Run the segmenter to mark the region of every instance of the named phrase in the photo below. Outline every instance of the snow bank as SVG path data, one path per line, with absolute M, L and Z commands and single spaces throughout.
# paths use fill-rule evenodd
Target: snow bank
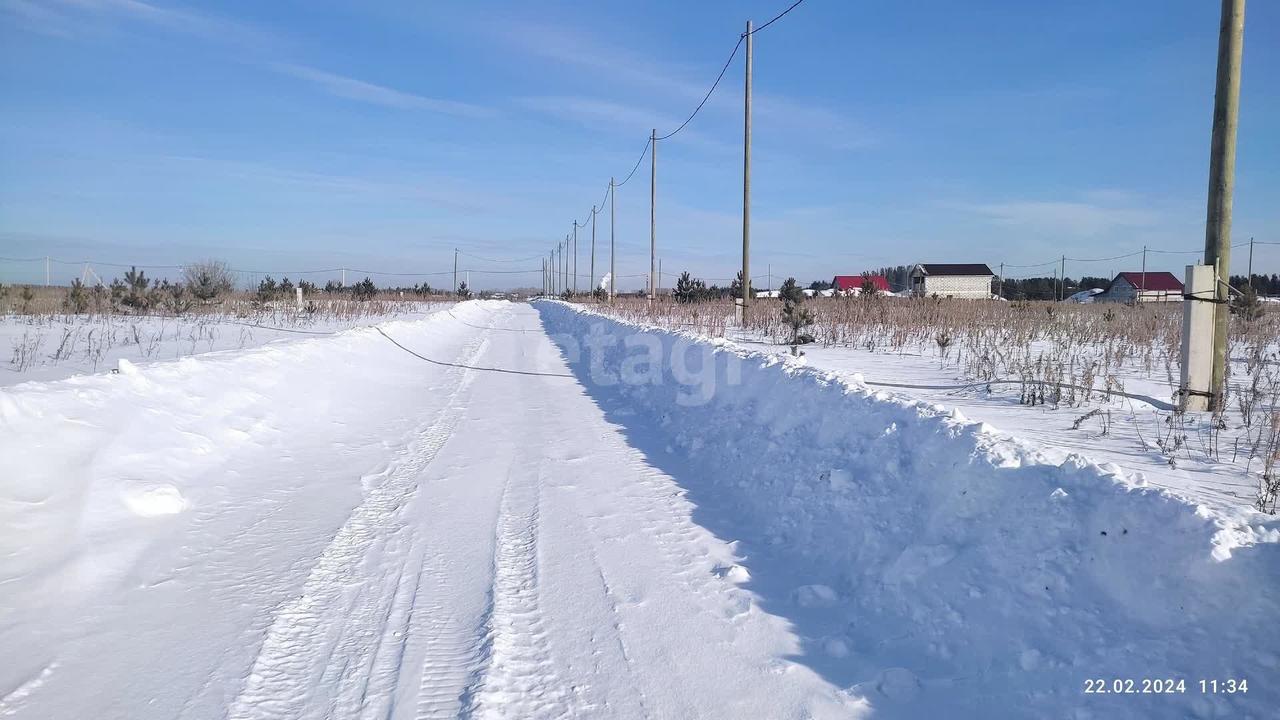
M 387 448 L 415 435 L 420 418 L 443 400 L 433 366 L 397 348 L 371 327 L 139 366 L 120 358 L 117 372 L 0 388 L 0 648 L 24 650 L 0 664 L 0 717 L 23 696 L 15 690 L 55 666 L 59 674 L 85 672 L 75 681 L 83 696 L 93 697 L 99 676 L 80 667 L 96 642 L 113 646 L 113 662 L 145 668 L 164 628 L 182 627 L 187 642 L 174 664 L 176 674 L 199 672 L 203 648 L 220 647 L 293 589 L 287 584 L 291 568 L 306 567 L 361 498 L 361 477 L 387 460 Z M 464 323 L 483 323 L 488 317 L 483 303 L 469 303 L 418 321 L 393 321 L 380 326 L 395 338 L 448 362 L 477 334 Z M 137 710 L 98 706 L 101 716 L 134 716 Z M 255 546 L 252 531 L 272 537 L 271 545 Z
M 1241 525 L 1153 489 L 1132 487 L 1118 480 L 1119 471 L 1074 455 L 1059 465 L 939 406 L 904 400 L 779 357 L 746 352 L 730 344 L 620 322 L 557 302 L 538 301 L 544 324 L 590 393 L 635 444 L 687 488 L 705 527 L 741 544 L 752 588 L 768 611 L 791 619 L 805 645 L 804 663 L 895 717 L 1264 717 L 1280 704 L 1280 547 L 1280 522 Z M 1247 694 L 1202 694 L 1200 680 L 1247 679 Z M 1185 692 L 1142 694 L 1143 680 L 1183 680 Z M 1111 689 L 1131 679 L 1138 694 L 1086 694 L 1093 679 Z

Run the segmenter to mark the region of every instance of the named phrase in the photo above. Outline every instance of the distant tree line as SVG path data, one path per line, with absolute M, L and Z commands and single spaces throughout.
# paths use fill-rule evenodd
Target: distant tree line
M 143 270 L 133 267 L 120 278 L 113 279 L 109 284 L 86 285 L 79 279 L 73 280 L 63 299 L 64 310 L 72 313 L 105 312 L 109 311 L 136 314 L 158 311 L 181 315 L 197 306 L 220 302 L 222 298 L 232 293 L 235 287 L 233 271 L 222 261 L 206 260 L 184 266 L 181 279 L 175 281 L 150 279 Z M 420 297 L 446 294 L 446 291 L 431 288 L 429 284 L 380 288 L 368 277 L 350 286 L 331 279 L 322 288 L 307 280 L 299 280 L 296 284 L 287 277 L 277 280 L 269 275 L 260 280 L 256 288 L 251 291 L 251 299 L 260 304 L 293 300 L 299 288 L 305 298 L 321 292 L 331 296 L 344 295 L 360 301 L 372 300 L 380 292 L 410 293 Z M 463 282 L 457 294 L 465 299 L 471 295 Z
M 1232 287 L 1241 290 L 1251 285 L 1253 289 L 1257 294 L 1265 296 L 1280 296 L 1280 275 L 1276 274 L 1267 275 L 1254 273 L 1251 277 L 1253 282 L 1249 283 L 1250 277 L 1242 275 L 1231 275 L 1229 282 Z
M 889 285 L 892 292 L 900 292 L 909 289 L 911 285 L 911 272 L 914 267 L 913 265 L 897 265 L 883 267 L 873 270 L 870 274 L 884 276 Z
M 727 288 L 714 285 L 707 286 L 702 279 L 692 277 L 688 271 L 684 271 L 679 276 L 675 287 L 672 292 L 673 298 L 676 302 L 685 303 L 697 302 L 716 299 L 737 298 L 742 297 L 742 274 L 740 270 Z M 755 298 L 759 288 L 749 287 L 750 297 Z
M 1001 297 L 1010 300 L 1057 300 L 1059 292 L 1059 279 L 1055 277 L 1044 277 L 1013 279 L 1005 279 L 1002 284 L 998 277 L 993 279 L 992 294 L 999 292 Z M 1084 290 L 1108 288 L 1112 282 L 1110 278 L 1091 276 L 1083 276 L 1078 280 L 1068 277 L 1062 282 L 1062 298 L 1066 298 L 1073 294 Z

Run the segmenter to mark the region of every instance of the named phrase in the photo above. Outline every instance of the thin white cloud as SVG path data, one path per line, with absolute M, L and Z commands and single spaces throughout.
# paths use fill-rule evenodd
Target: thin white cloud
M 368 177 L 286 168 L 260 162 L 251 162 L 185 155 L 169 155 L 157 158 L 163 162 L 183 166 L 198 166 L 202 173 L 215 173 L 222 176 L 292 187 L 334 199 L 350 198 L 355 199 L 385 200 L 395 198 L 421 200 L 436 206 L 469 213 L 479 213 L 492 205 L 493 195 L 488 191 L 464 189 L 460 178 L 436 176 Z
M 250 25 L 191 10 L 160 6 L 138 0 L 48 0 L 38 3 L 27 0 L 3 0 L 0 4 L 0 11 L 12 17 L 29 30 L 64 37 L 73 37 L 104 32 L 135 25 L 157 27 L 167 31 L 245 47 L 264 47 L 276 44 L 277 40 L 273 35 Z
M 600 99 L 570 96 L 542 96 L 515 99 L 518 105 L 539 113 L 574 123 L 593 130 L 637 137 L 642 141 L 652 129 L 657 129 L 660 135 L 678 126 L 682 120 L 640 107 Z M 740 147 L 735 144 L 713 139 L 689 127 L 683 130 L 675 141 L 719 153 L 739 152 Z
M 1148 209 L 1104 205 L 1093 202 L 1065 201 L 1013 201 L 993 203 L 959 203 L 955 207 L 984 217 L 994 224 L 1025 229 L 1043 234 L 1067 235 L 1081 237 L 1095 237 L 1119 229 L 1148 228 L 1156 225 L 1161 217 Z M 1105 196 L 1114 197 L 1114 191 L 1109 191 Z
M 688 79 L 693 76 L 693 69 L 669 63 L 652 60 L 652 54 L 633 52 L 623 47 L 597 42 L 601 34 L 581 32 L 560 26 L 521 24 L 518 30 L 502 30 L 500 37 L 503 45 L 526 53 L 583 69 L 594 75 L 607 76 L 611 82 L 646 86 L 689 98 L 700 98 L 706 91 L 706 86 Z M 708 84 L 714 76 L 707 78 Z
M 680 108 L 678 119 L 673 116 L 657 124 L 659 132 L 674 129 L 703 98 L 731 47 L 731 37 L 726 37 L 723 57 L 702 67 L 653 59 L 653 52 L 635 52 L 623 47 L 601 43 L 598 34 L 582 32 L 562 27 L 536 26 L 530 28 L 522 27 L 520 32 L 507 33 L 502 36 L 506 44 L 531 55 L 574 67 L 588 74 L 606 79 L 610 87 L 630 86 L 658 92 L 636 93 L 636 98 L 646 98 L 646 104 Z M 848 115 L 813 102 L 757 90 L 754 98 L 753 111 L 760 126 L 788 134 L 792 138 L 838 150 L 862 149 L 876 143 L 878 138 Z M 711 113 L 720 121 L 741 114 L 741 52 L 699 118 Z M 645 115 L 622 105 L 614 105 L 626 112 L 614 113 L 621 119 Z
M 279 63 L 271 65 L 278 72 L 311 83 L 329 94 L 346 99 L 393 108 L 411 110 L 420 110 L 468 118 L 480 118 L 492 116 L 494 112 L 488 108 L 468 103 L 427 97 L 333 73 L 323 71 L 303 65 Z
M 753 98 L 753 114 L 761 129 L 788 133 L 791 139 L 798 139 L 841 150 L 857 150 L 877 145 L 877 136 L 847 114 L 803 100 L 770 93 L 757 93 Z

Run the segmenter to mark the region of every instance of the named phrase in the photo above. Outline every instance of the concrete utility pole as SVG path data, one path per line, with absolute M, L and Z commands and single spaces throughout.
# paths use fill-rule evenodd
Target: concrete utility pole
M 45 262 L 45 280 L 44 284 L 47 288 L 50 284 L 50 258 L 46 255 Z
M 752 103 L 753 26 L 749 19 L 746 25 L 745 44 L 744 119 L 744 157 L 742 241 L 742 288 L 741 321 L 743 325 L 747 324 L 751 282 L 750 267 L 750 194 Z
M 1249 251 L 1247 273 L 1247 279 L 1248 285 L 1252 290 L 1252 266 L 1254 246 L 1254 238 L 1251 236 L 1249 243 Z
M 579 226 L 575 218 L 573 222 L 572 239 L 572 289 L 575 296 L 579 290 L 577 284 L 578 278 L 576 264 L 578 256 L 577 247 L 577 230 Z
M 1146 260 L 1147 256 L 1147 246 L 1144 245 L 1142 254 L 1141 283 L 1142 287 L 1139 291 L 1139 301 L 1141 298 L 1141 293 L 1145 291 Z
M 997 297 L 1002 298 L 1003 296 L 1004 265 L 1003 261 L 1000 265 L 1000 273 L 998 278 L 997 291 Z
M 344 289 L 347 286 L 346 277 L 346 269 L 342 267 L 341 272 L 341 284 Z M 455 260 L 455 280 L 456 278 L 456 258 Z
M 453 268 L 453 279 L 454 289 L 455 295 L 459 289 L 457 277 L 458 251 L 457 247 L 455 250 Z
M 593 205 L 591 213 L 591 239 L 590 266 L 589 291 L 594 298 L 595 284 L 594 280 L 595 276 L 595 250 L 596 228 L 596 206 Z
M 1204 263 L 1216 267 L 1213 362 L 1210 391 L 1212 395 L 1210 410 L 1223 410 L 1229 316 L 1229 285 L 1232 210 L 1245 6 L 1245 0 L 1222 0 L 1211 144 Z
M 612 176 L 610 182 L 610 277 L 608 293 L 609 302 L 612 303 L 616 284 L 615 245 L 615 201 L 616 187 Z
M 649 299 L 651 303 L 656 296 L 655 286 L 656 260 L 656 154 L 657 150 L 656 127 L 651 132 L 651 267 L 649 275 Z

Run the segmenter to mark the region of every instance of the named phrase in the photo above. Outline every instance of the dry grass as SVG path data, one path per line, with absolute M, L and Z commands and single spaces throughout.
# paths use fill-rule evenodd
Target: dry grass
M 96 371 L 112 349 L 128 347 L 137 358 L 147 360 L 190 355 L 224 347 L 243 348 L 253 343 L 254 332 L 263 328 L 305 332 L 317 326 L 331 327 L 355 324 L 365 318 L 394 316 L 420 309 L 424 300 L 410 295 L 403 299 L 398 292 L 379 293 L 373 300 L 357 301 L 346 295 L 318 293 L 307 296 L 300 310 L 293 299 L 262 303 L 250 292 L 233 293 L 210 303 L 193 303 L 179 312 L 161 302 L 141 313 L 125 308 L 105 294 L 91 295 L 80 314 L 69 311 L 68 288 L 20 286 L 8 286 L 0 299 L 0 321 L 21 330 L 11 341 L 10 365 L 20 373 L 38 364 L 55 366 L 64 362 L 80 362 Z
M 1136 305 L 961 301 L 926 298 L 809 298 L 816 323 L 807 331 L 824 347 L 848 347 L 873 352 L 936 356 L 940 366 L 971 382 L 1015 381 L 1022 404 L 1072 408 L 1111 401 L 1126 390 L 1126 380 L 1145 379 L 1169 388 L 1165 400 L 1172 402 L 1180 380 L 1182 308 L 1178 303 Z M 1196 457 L 1241 464 L 1258 482 L 1256 507 L 1274 514 L 1280 494 L 1280 313 L 1269 312 L 1251 321 L 1232 316 L 1227 411 L 1205 417 L 1176 412 L 1162 414 L 1162 426 L 1150 438 L 1138 435 L 1143 448 L 1162 453 L 1172 467 L 1182 458 Z M 602 309 L 615 317 L 719 338 L 737 329 L 731 300 L 681 304 L 664 298 L 653 304 L 630 296 Z M 768 341 L 782 345 L 791 337 L 791 328 L 784 323 L 781 304 L 773 299 L 755 301 L 749 330 Z M 1102 407 L 1080 419 L 1097 421 L 1105 435 L 1111 428 L 1110 409 Z

